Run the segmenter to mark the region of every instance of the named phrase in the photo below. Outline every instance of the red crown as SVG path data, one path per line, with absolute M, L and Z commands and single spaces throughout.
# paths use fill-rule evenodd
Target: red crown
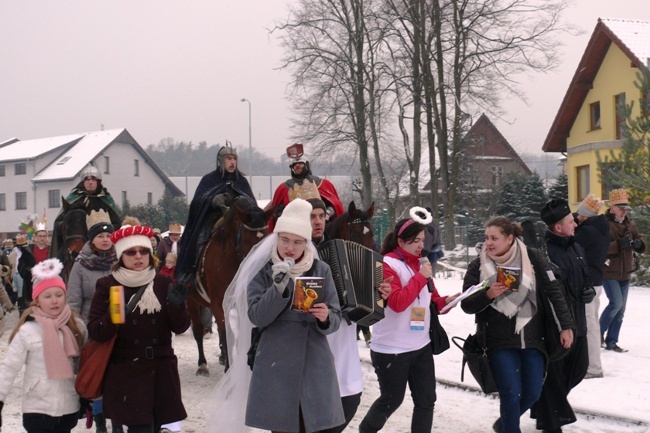
M 111 234 L 110 238 L 113 244 L 117 243 L 121 239 L 134 235 L 140 235 L 145 236 L 150 238 L 154 236 L 154 232 L 152 228 L 145 226 L 132 226 L 128 225 L 122 227 L 116 231 Z

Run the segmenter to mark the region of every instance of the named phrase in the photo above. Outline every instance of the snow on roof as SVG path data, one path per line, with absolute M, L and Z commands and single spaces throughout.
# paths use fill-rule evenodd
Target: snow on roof
M 55 161 L 39 173 L 33 179 L 34 182 L 39 182 L 63 179 L 71 179 L 77 176 L 86 165 L 91 161 L 103 150 L 115 140 L 124 130 L 124 128 L 91 132 L 83 135 L 81 140 L 74 146 L 69 149 Z
M 0 148 L 0 161 L 26 160 L 33 159 L 39 156 L 66 145 L 84 136 L 81 134 L 70 135 L 29 140 L 20 141 L 20 140 L 14 142 L 6 145 Z
M 648 59 L 650 59 L 650 21 L 644 21 L 623 19 L 607 18 L 601 18 L 600 21 L 608 27 L 621 41 L 644 65 L 648 65 Z

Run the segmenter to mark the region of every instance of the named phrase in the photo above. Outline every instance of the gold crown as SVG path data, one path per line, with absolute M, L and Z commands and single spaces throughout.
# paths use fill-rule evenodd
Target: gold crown
M 110 216 L 105 210 L 101 209 L 98 211 L 92 210 L 89 215 L 86 216 L 86 225 L 88 230 L 97 224 L 103 223 L 107 224 L 111 224 Z
M 27 235 L 25 234 L 17 234 L 16 237 L 16 244 L 17 246 L 26 245 L 27 243 Z
M 609 206 L 622 204 L 627 205 L 628 203 L 628 194 L 626 190 L 621 188 L 622 189 L 615 189 L 609 192 Z
M 598 198 L 596 198 L 591 192 L 582 202 L 587 209 L 591 212 L 595 214 L 599 214 L 601 209 L 603 205 L 603 201 Z
M 182 233 L 182 229 L 180 224 L 176 223 L 173 223 L 169 225 L 169 231 L 168 229 L 169 234 L 180 234 Z

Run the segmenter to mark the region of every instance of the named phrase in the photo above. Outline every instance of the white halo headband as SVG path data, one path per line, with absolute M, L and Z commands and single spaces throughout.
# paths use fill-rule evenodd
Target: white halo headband
M 431 213 L 425 208 L 419 206 L 415 206 L 410 209 L 409 214 L 411 218 L 415 221 L 423 225 L 427 225 L 433 222 L 433 218 Z

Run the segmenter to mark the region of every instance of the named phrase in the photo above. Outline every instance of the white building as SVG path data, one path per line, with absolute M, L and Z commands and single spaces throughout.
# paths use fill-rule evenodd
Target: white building
M 170 181 L 125 128 L 30 140 L 11 139 L 0 143 L 0 237 L 5 238 L 7 234 L 13 236 L 17 232 L 20 222 L 26 220 L 27 215 L 35 213 L 41 216 L 46 210 L 48 230 L 52 231 L 52 224 L 62 205 L 62 200 L 80 181 L 80 174 L 83 168 L 92 162 L 102 173 L 102 183 L 111 195 L 118 206 L 123 206 L 128 199 L 130 205 L 145 204 L 154 204 L 160 199 L 167 187 L 175 196 L 182 196 L 183 192 Z

